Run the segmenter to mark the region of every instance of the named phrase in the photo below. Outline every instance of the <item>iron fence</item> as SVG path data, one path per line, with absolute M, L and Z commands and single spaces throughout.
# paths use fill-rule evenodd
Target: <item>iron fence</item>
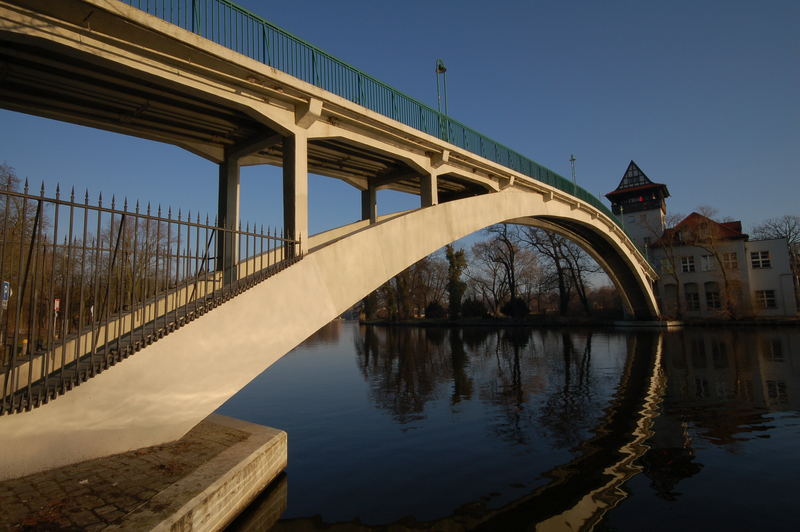
M 301 258 L 300 242 L 276 231 L 250 225 L 227 230 L 196 214 L 136 204 L 131 209 L 125 200 L 120 206 L 114 198 L 105 206 L 101 195 L 96 204 L 90 203 L 88 191 L 77 201 L 73 191 L 65 199 L 57 188 L 55 197 L 46 197 L 43 185 L 38 196 L 30 193 L 27 182 L 22 190 L 0 189 L 0 280 L 3 288 L 0 300 L 0 385 L 2 389 L 0 414 L 27 410 L 45 403 Z
M 235 51 L 421 131 L 441 139 L 573 195 L 597 208 L 624 230 L 618 218 L 594 195 L 555 172 L 376 79 L 368 75 L 228 0 L 121 0 L 130 5 Z

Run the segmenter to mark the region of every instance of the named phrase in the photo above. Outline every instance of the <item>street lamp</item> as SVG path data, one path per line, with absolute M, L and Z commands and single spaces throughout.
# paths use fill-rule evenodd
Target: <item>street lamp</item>
M 441 98 L 439 76 L 441 73 L 443 81 L 444 103 L 444 114 L 447 115 L 448 113 L 447 95 L 446 72 L 447 70 L 442 59 L 436 59 L 435 73 L 436 77 L 437 99 L 437 109 L 440 114 L 441 112 Z
M 577 195 L 577 185 L 576 181 L 575 164 L 576 159 L 573 153 L 571 155 L 569 160 L 571 164 L 571 169 L 573 184 L 573 195 Z

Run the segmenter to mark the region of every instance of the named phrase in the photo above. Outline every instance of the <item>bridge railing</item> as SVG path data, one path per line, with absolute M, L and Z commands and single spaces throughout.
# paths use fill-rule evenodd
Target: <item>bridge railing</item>
M 617 217 L 595 196 L 553 171 L 376 79 L 368 75 L 228 0 L 121 0 L 126 3 L 226 47 L 400 122 L 441 139 L 573 195 L 595 207 L 624 229 Z
M 74 192 L 63 198 L 58 189 L 54 197 L 46 197 L 43 185 L 38 195 L 29 193 L 27 182 L 23 190 L 0 189 L 0 280 L 3 284 L 0 305 L 0 414 L 28 410 L 54 398 L 301 258 L 299 242 L 271 230 L 249 226 L 225 230 L 196 214 L 136 204 L 133 208 L 112 198 L 110 204 L 104 206 L 102 197 L 90 205 L 88 192 L 76 200 Z

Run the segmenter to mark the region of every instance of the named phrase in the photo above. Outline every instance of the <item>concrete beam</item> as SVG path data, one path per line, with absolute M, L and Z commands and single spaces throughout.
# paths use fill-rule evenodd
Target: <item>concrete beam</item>
M 306 104 L 297 104 L 295 111 L 295 121 L 297 126 L 304 129 L 307 129 L 320 118 L 322 110 L 322 101 L 312 97 Z
M 283 141 L 283 135 L 271 133 L 261 135 L 246 140 L 234 146 L 230 147 L 226 150 L 226 157 L 239 161 L 240 159 L 279 144 Z
M 419 177 L 419 172 L 405 170 L 401 170 L 382 175 L 382 176 L 369 179 L 370 183 L 378 189 L 402 180 L 415 179 Z
M 432 168 L 438 168 L 444 164 L 449 162 L 450 156 L 450 151 L 445 149 L 441 152 L 435 152 L 430 156 L 431 163 Z
M 305 253 L 308 248 L 308 138 L 303 130 L 283 139 L 283 195 L 284 217 L 284 229 L 289 238 L 300 239 L 301 243 L 300 252 Z M 291 249 L 289 255 L 293 255 L 295 250 Z

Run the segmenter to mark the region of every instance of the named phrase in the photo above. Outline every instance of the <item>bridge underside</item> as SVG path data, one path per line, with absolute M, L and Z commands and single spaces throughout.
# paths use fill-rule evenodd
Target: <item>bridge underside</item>
M 201 92 L 165 86 L 161 80 L 148 78 L 103 58 L 78 56 L 67 47 L 53 43 L 19 41 L 17 35 L 0 34 L 0 101 L 4 108 L 16 111 L 176 145 L 216 163 L 224 163 L 226 151 L 257 143 L 259 138 L 275 139 L 241 158 L 240 165 L 268 164 L 283 167 L 285 154 L 283 139 L 292 134 L 277 125 L 257 120 L 232 102 L 218 99 Z M 343 138 L 327 138 L 308 141 L 308 172 L 340 179 L 364 191 L 371 186 L 421 195 L 423 173 L 390 153 L 381 153 Z M 437 191 L 441 202 L 488 192 L 491 188 L 451 174 L 439 175 Z

